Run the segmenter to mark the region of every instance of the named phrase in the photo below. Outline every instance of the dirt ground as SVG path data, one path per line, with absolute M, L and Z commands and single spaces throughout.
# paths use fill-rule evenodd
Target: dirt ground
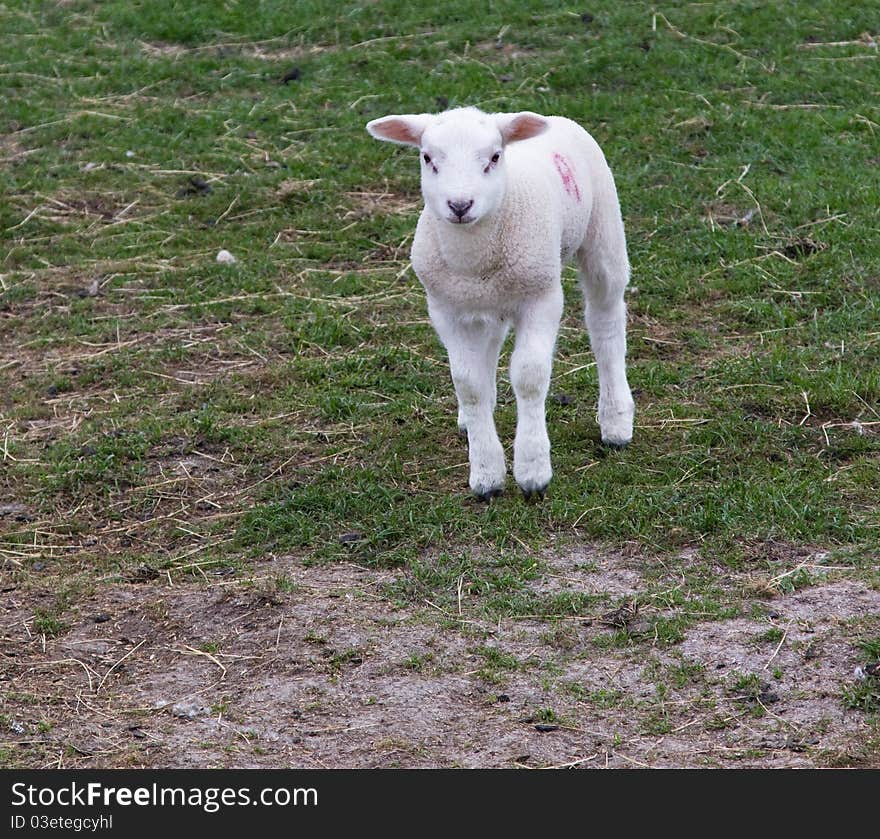
M 253 580 L 220 579 L 208 586 L 162 579 L 105 584 L 81 600 L 70 629 L 55 639 L 36 635 L 31 626 L 35 604 L 8 590 L 2 600 L 2 742 L 15 765 L 78 767 L 801 767 L 865 763 L 865 743 L 873 731 L 864 713 L 844 708 L 840 692 L 862 662 L 846 627 L 852 619 L 880 613 L 880 593 L 847 578 L 826 581 L 767 601 L 761 615 L 693 624 L 679 644 L 600 644 L 614 618 L 518 619 L 492 624 L 470 617 L 467 592 L 454 610 L 397 599 L 391 587 L 408 572 L 339 564 L 308 567 L 290 556 L 266 563 Z M 638 593 L 643 580 L 634 559 L 584 550 L 545 557 L 547 572 L 533 584 L 542 591 L 575 588 L 624 596 Z

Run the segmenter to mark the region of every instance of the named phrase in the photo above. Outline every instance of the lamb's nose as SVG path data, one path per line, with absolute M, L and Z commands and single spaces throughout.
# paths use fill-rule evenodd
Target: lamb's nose
M 462 219 L 473 205 L 474 201 L 473 200 L 465 201 L 450 201 L 452 200 L 446 201 L 451 211 L 460 219 Z

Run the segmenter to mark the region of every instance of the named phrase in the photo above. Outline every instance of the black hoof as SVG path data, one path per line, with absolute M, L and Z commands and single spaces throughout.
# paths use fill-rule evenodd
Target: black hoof
M 480 502 L 489 503 L 495 498 L 503 494 L 503 488 L 493 488 L 483 492 L 474 491 L 475 496 Z
M 628 447 L 630 441 L 623 442 L 621 443 L 602 440 L 602 444 L 606 447 L 612 450 L 621 451 Z
M 536 489 L 526 489 L 521 487 L 521 489 L 524 499 L 528 502 L 544 499 L 547 489 L 547 485 L 544 486 Z

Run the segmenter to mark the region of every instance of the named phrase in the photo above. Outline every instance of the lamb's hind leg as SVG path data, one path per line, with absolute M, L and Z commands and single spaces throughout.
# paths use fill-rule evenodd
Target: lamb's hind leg
M 496 431 L 493 415 L 496 396 L 496 382 L 498 354 L 508 326 L 492 318 L 463 319 L 439 307 L 429 304 L 431 320 L 448 353 L 450 367 L 459 407 L 459 426 L 467 430 L 470 470 L 469 486 L 475 495 L 486 500 L 500 494 L 505 486 L 506 466 L 504 452 Z
M 604 218 L 597 207 L 587 241 L 578 253 L 585 308 L 585 320 L 597 366 L 599 385 L 598 419 L 603 443 L 621 448 L 630 442 L 633 430 L 634 404 L 626 374 L 626 310 L 624 292 L 629 280 L 629 266 L 623 227 L 615 199 L 612 207 L 606 208 L 607 214 Z

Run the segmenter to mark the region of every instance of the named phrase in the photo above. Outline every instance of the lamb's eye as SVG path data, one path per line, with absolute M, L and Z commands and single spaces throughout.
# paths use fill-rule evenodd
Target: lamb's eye
M 492 156 L 491 161 L 493 164 L 497 164 L 499 162 L 500 158 L 500 152 L 497 152 Z
M 423 153 L 423 159 L 426 164 L 430 164 L 431 162 L 431 158 L 429 154 L 425 153 L 424 155 Z

